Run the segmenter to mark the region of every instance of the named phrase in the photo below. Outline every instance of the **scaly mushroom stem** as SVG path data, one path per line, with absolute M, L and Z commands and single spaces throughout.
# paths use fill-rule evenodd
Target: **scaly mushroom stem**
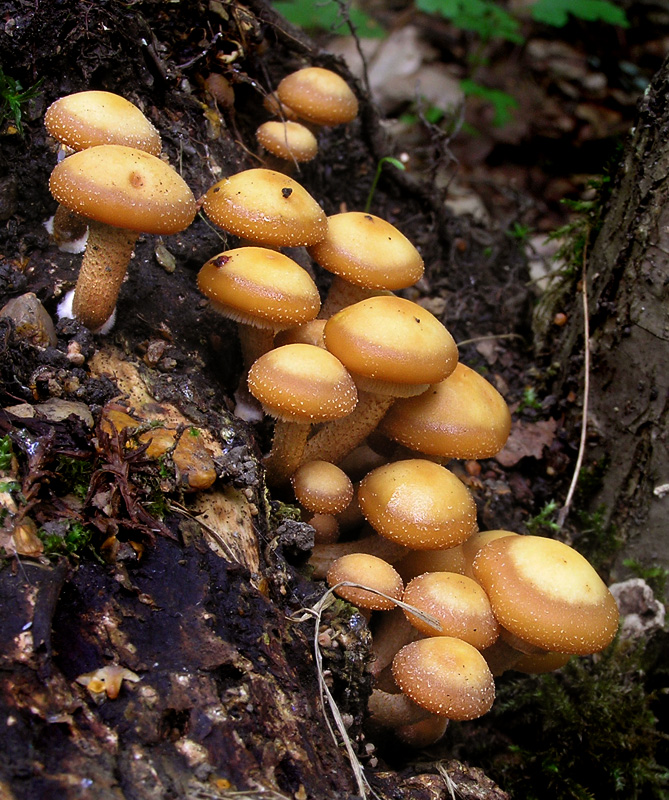
M 368 701 L 368 709 L 371 721 L 384 727 L 395 728 L 412 724 L 428 718 L 432 716 L 431 712 L 419 706 L 401 692 L 394 694 L 378 689 L 374 689 Z
M 343 308 L 370 297 L 390 293 L 383 290 L 371 288 L 367 288 L 350 283 L 335 275 L 332 280 L 331 286 L 319 314 L 319 318 L 324 319 L 328 319 Z
M 325 425 L 308 441 L 304 451 L 303 462 L 317 460 L 327 460 L 336 464 L 359 445 L 374 430 L 393 402 L 395 398 L 389 395 L 379 395 L 358 389 L 358 403 L 353 412 L 345 417 Z
M 244 366 L 244 375 L 246 375 L 252 364 L 261 356 L 273 348 L 276 331 L 271 327 L 259 327 L 243 323 L 238 323 L 238 331 Z M 240 386 L 246 381 L 243 375 L 240 381 Z
M 304 423 L 277 420 L 275 424 L 273 441 L 271 450 L 265 461 L 265 465 L 267 473 L 267 482 L 272 485 L 280 485 L 287 482 L 300 464 L 308 435 L 312 425 L 312 422 Z
M 73 305 L 73 313 L 76 319 L 91 330 L 97 330 L 108 320 L 115 308 L 119 293 L 138 235 L 135 231 L 114 227 L 90 219 L 88 240 L 75 290 Z

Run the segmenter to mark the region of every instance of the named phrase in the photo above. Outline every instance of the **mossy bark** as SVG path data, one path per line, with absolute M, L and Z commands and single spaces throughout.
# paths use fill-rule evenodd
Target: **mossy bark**
M 669 552 L 666 546 L 666 521 L 669 514 L 669 452 L 667 447 L 669 390 L 669 142 L 669 61 L 665 63 L 639 102 L 638 121 L 626 144 L 600 232 L 587 255 L 587 285 L 590 313 L 590 349 L 591 359 L 587 446 L 584 467 L 598 478 L 593 492 L 584 488 L 590 509 L 603 511 L 603 527 L 625 543 L 614 564 L 617 577 L 623 574 L 622 560 L 632 557 L 647 566 L 660 565 L 669 569 Z M 561 300 L 571 305 L 570 321 L 549 350 L 556 378 L 553 384 L 555 393 L 565 396 L 570 387 L 569 376 L 581 373 L 581 385 L 575 388 L 579 397 L 583 397 L 583 318 L 579 287 L 573 283 L 569 300 L 563 293 Z M 577 408 L 571 419 L 575 429 L 581 424 Z

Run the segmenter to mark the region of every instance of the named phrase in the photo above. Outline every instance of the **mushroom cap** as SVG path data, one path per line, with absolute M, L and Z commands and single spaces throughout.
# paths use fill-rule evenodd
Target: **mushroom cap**
M 344 363 L 360 387 L 368 391 L 391 394 L 423 392 L 431 384 L 439 382 L 454 370 L 458 357 L 457 347 L 450 333 L 431 313 L 414 302 L 391 295 L 382 295 L 368 298 L 343 309 L 328 319 L 324 332 L 326 347 Z
M 315 318 L 320 308 L 320 298 L 317 287 L 307 272 L 288 256 L 270 249 L 249 246 L 223 252 L 208 261 L 199 272 L 197 281 L 199 290 L 209 298 L 216 309 L 226 316 L 240 322 L 258 327 L 277 329 L 286 328 L 306 322 Z
M 300 123 L 293 121 L 269 121 L 260 125 L 256 132 L 257 141 L 269 152 L 282 159 L 300 162 L 309 162 L 318 154 L 318 144 L 316 138 L 310 130 Z
M 291 482 L 298 502 L 308 510 L 323 514 L 334 514 L 344 510 L 352 500 L 354 492 L 353 484 L 347 474 L 334 464 L 321 460 L 307 462 L 301 465 L 291 477 Z
M 244 171 L 223 179 L 210 188 L 204 196 L 203 209 L 213 222 L 228 232 L 259 244 L 281 247 L 302 246 L 313 244 L 325 236 L 327 229 L 327 219 L 324 212 L 310 194 L 296 181 L 278 172 L 261 168 Z
M 410 286 L 420 279 L 424 270 L 423 259 L 412 243 L 396 228 L 388 222 L 368 213 L 353 211 L 338 214 L 328 217 L 328 230 L 324 239 L 309 248 L 310 254 L 318 264 L 349 283 L 366 288 L 394 290 Z
M 439 636 L 419 640 L 404 646 L 394 658 L 392 668 L 394 680 L 403 693 L 415 703 L 435 714 L 457 720 L 467 720 L 479 717 L 490 710 L 495 696 L 494 679 L 483 656 L 470 644 L 454 637 Z
M 141 150 L 119 145 L 100 145 L 77 152 L 60 162 L 53 170 L 49 184 L 51 192 L 58 202 L 83 216 L 111 226 L 152 234 L 172 234 L 181 231 L 191 223 L 196 213 L 196 203 L 192 192 L 177 172 L 159 158 Z
M 402 579 L 392 565 L 379 557 L 365 553 L 352 553 L 340 557 L 330 567 L 327 574 L 327 582 L 330 588 L 343 581 L 358 583 L 384 593 L 397 600 L 401 599 L 403 587 Z M 334 592 L 359 608 L 374 610 L 390 610 L 395 607 L 395 603 L 373 592 L 354 587 L 340 586 Z
M 476 530 L 476 505 L 470 492 L 456 476 L 444 467 L 424 459 L 412 459 L 384 465 L 373 470 L 361 481 L 358 493 L 358 499 L 361 510 L 366 519 L 379 534 L 406 547 L 418 550 L 449 548 L 461 543 Z
M 137 106 L 119 95 L 110 92 L 93 90 L 79 92 L 65 96 L 51 104 L 45 113 L 44 122 L 49 133 L 59 142 L 76 151 L 103 144 L 114 144 L 123 145 L 145 151 L 156 156 L 161 152 L 161 141 L 159 132 L 140 110 Z
M 479 650 L 489 647 L 498 637 L 500 628 L 484 590 L 472 579 L 459 574 L 439 571 L 426 573 L 411 580 L 407 585 L 402 599 L 406 603 L 436 618 L 442 624 L 442 630 L 439 635 L 451 636 L 464 640 Z M 425 635 L 433 636 L 437 635 L 434 628 L 424 620 L 404 608 L 404 613 L 413 626 Z
M 338 419 L 352 412 L 357 402 L 357 392 L 351 377 L 338 359 L 320 347 L 300 343 L 286 345 L 273 349 L 259 358 L 249 370 L 248 383 L 250 391 L 262 404 L 265 412 L 279 419 L 300 422 L 314 422 Z
M 519 639 L 543 650 L 583 655 L 601 651 L 612 641 L 618 628 L 619 613 L 613 596 L 594 569 L 582 555 L 564 543 L 543 537 L 518 535 L 500 538 L 488 543 L 478 552 L 473 565 L 474 578 L 485 588 L 498 622 Z
M 351 121 L 358 115 L 358 102 L 353 92 L 344 79 L 330 70 L 318 67 L 307 67 L 290 74 L 279 83 L 276 92 L 279 101 L 287 106 L 301 118 L 318 125 L 332 126 Z
M 511 416 L 504 398 L 491 384 L 476 372 L 462 363 L 458 363 L 452 373 L 418 397 L 402 398 L 395 403 L 382 422 L 380 429 L 384 434 L 407 447 L 422 453 L 449 458 L 475 459 L 492 457 L 504 447 L 511 428 Z
M 466 575 L 471 578 L 474 578 L 473 569 L 473 563 L 480 549 L 489 542 L 507 536 L 515 536 L 520 535 L 514 532 L 500 529 L 485 531 L 479 531 L 475 533 L 464 542 L 461 546 L 463 561 L 463 565 L 462 574 Z

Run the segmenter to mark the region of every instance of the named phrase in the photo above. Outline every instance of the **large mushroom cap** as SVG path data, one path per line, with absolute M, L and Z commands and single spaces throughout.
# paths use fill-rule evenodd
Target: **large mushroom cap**
M 511 416 L 504 398 L 491 384 L 476 372 L 462 363 L 458 363 L 453 372 L 420 396 L 411 398 L 402 398 L 393 405 L 380 426 L 383 433 L 407 447 L 423 453 L 448 458 L 478 459 L 492 457 L 504 447 L 511 428 Z
M 378 533 L 391 540 L 416 550 L 447 548 L 459 544 L 476 530 L 476 506 L 471 494 L 459 479 L 447 469 L 430 461 L 419 459 L 411 459 L 391 463 L 377 468 L 368 474 L 360 483 L 358 497 L 361 510 L 367 520 Z
M 155 234 L 170 234 L 179 232 L 191 224 L 196 212 L 196 203 L 190 188 L 171 167 L 155 156 L 141 150 L 119 145 L 101 145 L 77 152 L 58 164 L 53 171 L 49 182 L 50 190 L 58 202 L 83 216 L 114 227 Z
M 325 213 L 307 191 L 297 182 L 281 173 L 260 168 L 245 171 L 223 179 L 210 188 L 204 196 L 203 207 L 205 212 L 213 222 L 230 233 L 259 244 L 281 247 L 304 246 L 315 243 L 326 235 L 327 221 Z
M 368 288 L 396 290 L 410 286 L 421 278 L 424 266 L 422 258 L 414 246 L 400 231 L 387 221 L 368 213 L 358 212 L 347 212 L 328 217 L 328 232 L 324 239 L 309 248 L 309 252 L 316 262 L 349 283 Z
M 339 358 L 354 376 L 360 387 L 369 391 L 382 391 L 384 382 L 391 388 L 388 392 L 400 394 L 404 389 L 414 394 L 412 387 L 421 387 L 418 391 L 426 389 L 429 384 L 437 383 L 451 373 L 458 359 L 457 347 L 450 333 L 431 313 L 412 301 L 390 295 L 372 297 L 344 308 L 328 320 L 325 329 L 325 341 L 327 349 Z
M 280 82 L 276 93 L 280 102 L 286 105 L 301 118 L 318 125 L 332 126 L 351 121 L 356 117 L 358 110 L 358 102 L 348 84 L 338 75 L 330 70 L 318 67 L 308 67 L 289 74 Z
M 320 298 L 317 288 L 308 273 L 294 261 L 282 253 L 264 248 L 248 246 L 223 252 L 208 261 L 199 272 L 197 281 L 199 290 L 208 297 L 220 312 L 238 322 L 275 329 L 286 328 L 306 322 L 316 317 L 320 307 Z
M 276 348 L 260 357 L 249 370 L 248 383 L 250 391 L 262 404 L 266 412 L 279 419 L 291 421 L 322 421 L 341 418 L 353 410 L 357 401 L 357 394 L 354 383 L 341 363 L 329 352 L 317 346 L 306 344 L 290 344 Z
M 502 626 L 524 642 L 544 650 L 582 655 L 598 652 L 610 644 L 618 628 L 619 613 L 613 596 L 589 562 L 578 552 L 562 542 L 537 536 L 507 536 L 490 542 L 479 550 L 473 565 L 474 577 L 486 590 L 496 617 Z
M 161 151 L 161 141 L 159 133 L 137 106 L 119 95 L 110 92 L 93 90 L 71 94 L 57 100 L 47 109 L 44 120 L 47 130 L 58 141 L 76 151 L 103 144 L 119 144 L 145 151 L 157 156 Z
M 412 642 L 401 649 L 393 660 L 392 670 L 395 681 L 402 692 L 418 705 L 435 714 L 457 720 L 468 720 L 482 716 L 491 708 L 495 695 L 494 679 L 483 656 L 468 643 L 453 637 L 439 636 Z

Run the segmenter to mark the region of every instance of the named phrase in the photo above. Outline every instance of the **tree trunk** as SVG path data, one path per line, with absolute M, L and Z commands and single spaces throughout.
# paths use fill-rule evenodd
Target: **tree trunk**
M 669 550 L 666 537 L 669 512 L 669 453 L 667 448 L 669 384 L 669 95 L 669 62 L 665 62 L 639 103 L 638 120 L 626 144 L 601 228 L 587 256 L 587 285 L 590 314 L 590 351 L 591 357 L 587 447 L 584 462 L 593 489 L 587 499 L 591 511 L 602 511 L 603 527 L 624 544 L 615 557 L 614 576 L 620 578 L 624 573 L 623 560 L 633 558 L 646 567 L 659 566 L 669 569 Z M 568 376 L 581 373 L 580 397 L 583 391 L 583 318 L 579 288 L 570 282 L 572 314 L 551 356 L 557 372 L 556 391 L 564 396 L 570 387 Z M 581 419 L 572 418 L 577 437 Z M 552 316 L 544 306 L 541 319 Z

